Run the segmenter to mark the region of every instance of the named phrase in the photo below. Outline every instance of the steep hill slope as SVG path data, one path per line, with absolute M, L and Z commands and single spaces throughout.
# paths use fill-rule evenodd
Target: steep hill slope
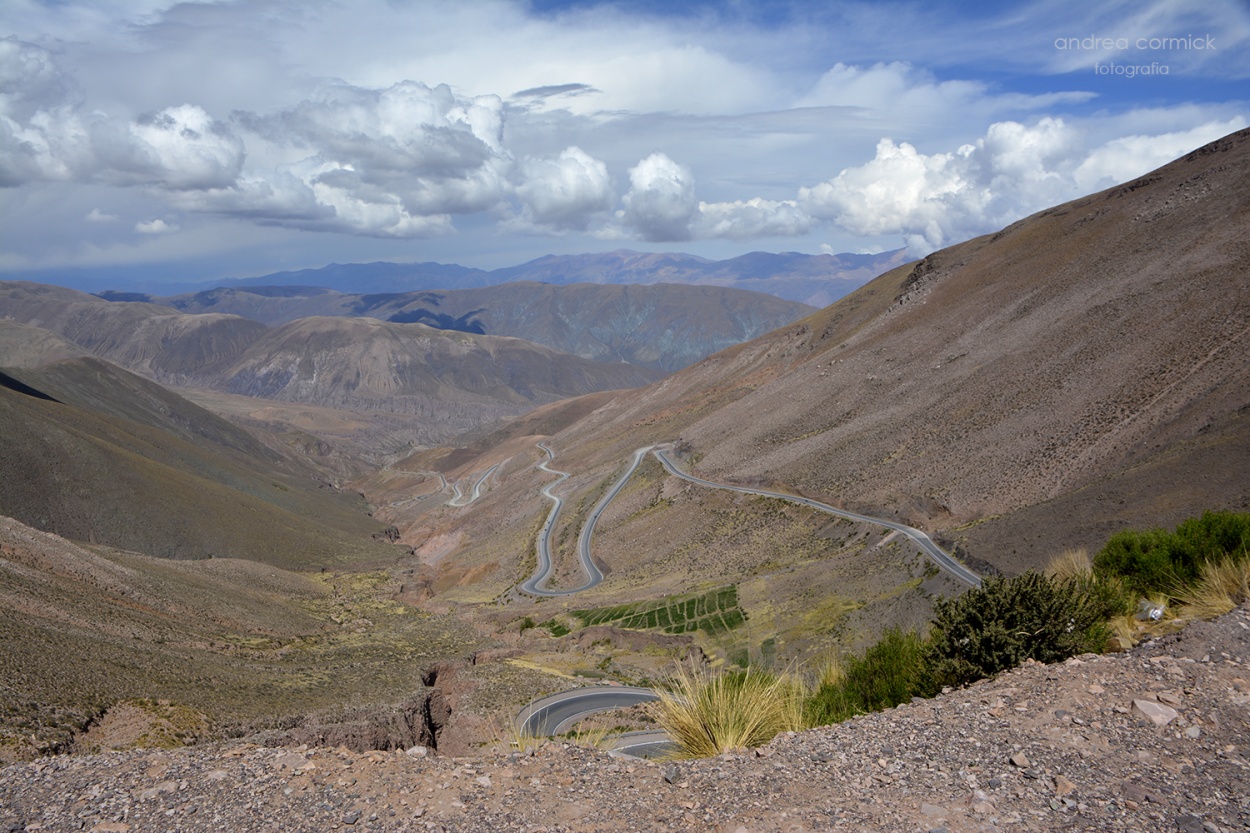
M 92 357 L 63 360 L 35 368 L 5 368 L 0 396 L 0 513 L 64 537 L 169 558 L 235 557 L 290 567 L 334 564 L 395 556 L 395 548 L 370 538 L 383 532 L 358 496 L 336 491 L 299 462 L 280 456 L 237 427 L 149 381 Z
M 590 360 L 627 363 L 668 371 L 679 369 L 723 348 L 754 338 L 813 311 L 811 307 L 765 294 L 714 286 L 577 284 L 561 286 L 528 282 L 517 282 L 477 289 L 445 290 L 356 296 L 312 287 L 222 287 L 195 294 L 151 299 L 189 313 L 231 313 L 272 325 L 312 316 L 363 316 L 398 322 L 418 322 L 445 329 L 518 337 Z
M 98 741 L 83 729 L 123 725 L 121 737 L 165 745 L 243 729 L 257 721 L 293 725 L 305 714 L 339 707 L 412 702 L 415 714 L 421 710 L 421 669 L 460 656 L 477 645 L 477 638 L 455 620 L 421 615 L 371 596 L 387 584 L 384 575 L 301 574 L 243 559 L 173 561 L 100 546 L 79 545 L 0 515 L 0 668 L 0 762 L 50 752 L 87 751 Z M 404 712 L 388 714 L 379 707 L 376 720 L 404 727 Z M 410 729 L 414 741 L 434 742 L 419 719 Z
M 585 513 L 637 447 L 680 439 L 687 466 L 714 480 L 774 486 L 916 525 L 956 544 L 978 566 L 1014 572 L 1039 565 L 1066 546 L 1099 547 L 1110 532 L 1125 527 L 1170 526 L 1207 508 L 1250 507 L 1250 307 L 1244 293 L 1250 247 L 1250 131 L 1211 144 L 1137 181 L 1039 213 L 1000 232 L 952 247 L 882 276 L 838 303 L 757 340 L 723 351 L 648 388 L 615 398 L 549 439 L 559 469 L 574 474 L 560 491 L 574 512 Z M 695 493 L 645 463 L 632 486 L 603 515 L 596 556 L 610 572 L 593 603 L 627 592 L 663 593 L 737 576 L 767 576 L 759 590 L 739 588 L 748 614 L 793 603 L 789 621 L 826 603 L 825 622 L 838 622 L 836 595 L 850 604 L 900 595 L 867 579 L 889 571 L 871 565 L 867 549 L 848 559 L 834 545 L 848 534 L 796 513 L 783 525 L 776 507 Z M 529 468 L 540 458 L 537 452 L 503 470 L 496 488 L 468 512 L 388 516 L 415 541 L 431 531 L 465 542 L 447 562 L 496 564 L 496 593 L 528 567 L 508 550 L 524 552 L 543 506 L 533 496 L 552 477 Z M 807 524 L 832 541 L 823 551 L 790 531 Z M 871 613 L 880 624 L 925 604 L 916 596 L 896 610 Z M 487 528 L 509 544 L 494 547 L 478 531 Z M 484 460 L 461 459 L 461 470 L 486 469 Z M 510 508 L 528 498 L 534 514 L 520 516 Z M 570 520 L 560 534 L 570 541 L 578 526 Z
M 557 438 L 572 449 L 616 431 L 630 444 L 680 435 L 700 456 L 699 469 L 718 478 L 777 480 L 801 491 L 896 513 L 927 528 L 961 532 L 975 556 L 1013 570 L 1038 563 L 1061 543 L 1096 546 L 1112 524 L 1168 525 L 1211 505 L 1243 509 L 1250 501 L 1250 451 L 1246 432 L 1250 406 L 1250 306 L 1243 295 L 1250 250 L 1250 134 L 1243 130 L 1126 185 L 1042 212 L 999 232 L 942 251 L 879 278 L 843 301 L 755 342 L 725 351 Z M 1010 551 L 980 547 L 1004 515 L 1045 504 L 1118 477 L 1123 501 L 1111 525 L 1100 525 L 1104 514 L 1090 494 L 1044 521 Z M 1223 462 L 1196 473 L 1191 466 L 1204 458 Z

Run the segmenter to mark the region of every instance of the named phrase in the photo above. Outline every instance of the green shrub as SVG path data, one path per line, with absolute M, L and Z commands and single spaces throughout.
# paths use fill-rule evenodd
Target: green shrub
M 963 685 L 1016 666 L 1028 659 L 1049 663 L 1082 653 L 1102 650 L 1109 635 L 1107 620 L 1111 614 L 1106 601 L 1088 592 L 1079 581 L 1057 581 L 1039 573 L 1031 572 L 1011 578 L 993 578 L 956 598 L 937 601 L 930 639 L 930 661 L 936 682 L 943 685 Z
M 553 618 L 537 625 L 538 627 L 547 629 L 553 637 L 561 637 L 566 635 L 571 632 L 569 628 L 565 624 L 554 618 Z
M 1208 511 L 1179 525 L 1174 533 L 1159 529 L 1143 531 L 1124 531 L 1112 536 L 1094 559 L 1095 572 L 1102 578 L 1121 578 L 1131 592 L 1142 597 L 1161 592 L 1174 595 L 1197 580 L 1205 563 L 1216 562 L 1229 558 L 1245 559 L 1250 548 L 1250 514 Z
M 841 673 L 820 684 L 805 704 L 805 716 L 809 725 L 823 725 L 843 721 L 855 715 L 891 708 L 916 696 L 932 696 L 936 690 L 928 662 L 928 644 L 919 634 L 894 628 L 887 631 L 879 642 L 859 656 L 853 656 L 842 664 Z

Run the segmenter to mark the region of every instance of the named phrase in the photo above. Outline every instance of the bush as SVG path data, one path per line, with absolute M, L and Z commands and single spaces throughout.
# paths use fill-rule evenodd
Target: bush
M 1142 532 L 1126 531 L 1115 534 L 1094 559 L 1095 571 L 1102 578 L 1118 577 L 1122 579 L 1130 591 L 1143 597 L 1156 593 L 1167 593 L 1174 596 L 1199 578 L 1204 564 L 1218 562 L 1226 559 L 1245 560 L 1250 549 L 1250 514 L 1219 511 L 1208 511 L 1179 525 L 1174 533 L 1159 528 Z
M 1111 614 L 1107 601 L 1092 594 L 1077 580 L 1057 581 L 1039 573 L 1031 572 L 1011 578 L 992 578 L 957 598 L 937 601 L 930 639 L 930 661 L 936 684 L 956 686 L 966 684 L 1016 666 L 1028 658 L 1049 664 L 1085 652 L 1101 651 L 1110 633 L 1106 623 Z
M 828 674 L 806 703 L 805 716 L 809 725 L 823 725 L 843 721 L 855 715 L 891 708 L 916 696 L 932 696 L 936 690 L 927 660 L 928 644 L 918 633 L 891 628 L 877 644 L 869 648 L 860 656 L 854 656 L 842 664 L 841 674 Z

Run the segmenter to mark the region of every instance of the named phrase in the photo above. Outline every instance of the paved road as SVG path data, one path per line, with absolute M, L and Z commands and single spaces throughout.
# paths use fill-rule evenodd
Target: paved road
M 496 464 L 490 468 L 473 483 L 471 493 L 467 498 L 462 494 L 459 483 L 454 484 L 454 496 L 448 503 L 449 506 L 461 507 L 469 505 L 479 499 L 481 495 L 481 488 L 483 484 L 495 471 L 502 464 Z
M 811 507 L 847 519 L 879 525 L 897 531 L 911 539 L 942 569 L 948 572 L 958 580 L 973 587 L 981 585 L 981 577 L 957 561 L 935 543 L 922 531 L 894 521 L 865 515 L 837 508 L 815 500 L 783 493 L 714 482 L 680 471 L 661 447 L 650 447 L 652 452 L 671 475 L 708 487 L 729 490 L 752 495 L 776 498 Z
M 595 686 L 574 689 L 545 697 L 533 702 L 517 716 L 518 731 L 525 736 L 544 737 L 564 733 L 589 714 L 623 708 L 658 699 L 658 695 L 651 689 L 623 686 Z
M 558 596 L 580 591 L 583 587 L 560 591 L 540 589 L 539 585 L 545 583 L 551 574 L 553 567 L 550 552 L 550 535 L 563 503 L 562 499 L 550 491 L 569 477 L 568 473 L 552 469 L 548 465 L 554 458 L 554 453 L 546 444 L 539 442 L 537 446 L 546 453 L 548 459 L 541 462 L 537 468 L 549 473 L 559 475 L 559 478 L 542 489 L 542 495 L 552 501 L 553 505 L 538 536 L 536 543 L 537 566 L 534 575 L 520 586 L 523 591 L 532 595 L 545 596 Z
M 678 746 L 663 730 L 652 730 L 626 733 L 615 737 L 611 741 L 610 752 L 626 755 L 637 758 L 660 758 L 678 751 Z
M 534 576 L 521 585 L 521 589 L 530 594 L 550 597 L 569 595 L 594 587 L 603 580 L 603 575 L 592 559 L 590 547 L 595 526 L 606 507 L 617 495 L 634 472 L 650 447 L 636 450 L 630 465 L 591 511 L 579 534 L 577 548 L 579 562 L 587 577 L 586 583 L 573 588 L 558 590 L 543 589 L 539 586 L 544 584 L 552 571 L 550 552 L 550 537 L 555 520 L 562 505 L 562 500 L 549 491 L 568 477 L 567 473 L 555 471 L 547 467 L 548 463 L 554 460 L 554 454 L 544 443 L 538 443 L 547 454 L 549 459 L 540 464 L 539 469 L 561 475 L 561 479 L 544 488 L 543 494 L 555 503 L 539 535 L 536 547 L 538 565 Z

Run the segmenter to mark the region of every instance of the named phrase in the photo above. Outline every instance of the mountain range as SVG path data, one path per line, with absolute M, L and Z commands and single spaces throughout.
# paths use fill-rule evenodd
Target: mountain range
M 892 268 L 829 306 L 668 372 L 630 364 L 597 362 L 495 332 L 507 327 L 580 328 L 614 308 L 624 321 L 593 337 L 658 368 L 666 365 L 623 337 L 652 317 L 675 331 L 687 326 L 642 290 L 676 299 L 675 288 L 524 284 L 482 291 L 439 288 L 379 298 L 335 291 L 233 287 L 201 297 L 109 299 L 23 282 L 0 284 L 0 516 L 0 595 L 0 660 L 21 671 L 0 680 L 0 755 L 30 754 L 32 740 L 75 735 L 121 696 L 172 697 L 229 726 L 300 728 L 314 707 L 391 703 L 419 689 L 424 700 L 402 703 L 354 735 L 361 744 L 447 732 L 448 714 L 465 712 L 459 735 L 519 706 L 569 676 L 653 679 L 677 657 L 706 654 L 728 662 L 815 658 L 871 642 L 887 625 L 921 626 L 936 600 L 961 589 L 906 540 L 875 523 L 835 519 L 806 505 L 723 490 L 676 478 L 647 456 L 617 492 L 610 492 L 640 449 L 664 443 L 682 468 L 715 483 L 769 488 L 919 527 L 981 574 L 1035 569 L 1066 548 L 1095 549 L 1121 529 L 1171 526 L 1206 509 L 1250 510 L 1250 312 L 1244 278 L 1250 265 L 1250 131 L 1239 131 L 1126 184 L 1046 210 L 992 233 Z M 533 598 L 516 589 L 536 568 L 535 539 L 549 525 L 556 588 L 581 581 L 575 548 L 585 519 L 606 494 L 591 553 L 605 580 L 574 598 Z M 578 623 L 637 606 L 692 610 L 709 597 L 727 606 L 720 628 L 692 635 Z M 351 715 L 324 713 L 306 737 L 334 739 Z M 492 310 L 493 292 L 536 298 L 525 314 Z M 687 287 L 692 309 L 733 297 L 720 287 Z M 462 701 L 445 686 L 455 667 L 475 693 Z M 72 672 L 67 688 L 38 662 L 49 655 Z M 208 309 L 214 302 L 266 321 Z M 547 486 L 563 500 L 552 519 Z M 678 267 L 654 257 L 651 274 Z
M 311 316 L 343 316 L 375 318 L 396 323 L 423 323 L 435 328 L 520 338 L 590 360 L 671 371 L 685 367 L 720 349 L 751 339 L 814 311 L 810 306 L 762 293 L 709 285 L 652 284 L 648 285 L 553 284 L 516 281 L 484 288 L 355 295 L 317 287 L 292 286 L 217 288 L 190 295 L 168 297 L 103 294 L 108 300 L 119 297 L 158 304 L 195 314 L 234 314 L 275 326 Z
M 439 263 L 397 263 L 331 264 L 322 268 L 282 272 L 222 282 L 225 287 L 305 286 L 328 288 L 351 294 L 475 288 L 517 281 L 529 281 L 564 285 L 573 283 L 634 284 L 675 283 L 716 286 L 762 292 L 785 299 L 817 306 L 828 305 L 887 269 L 909 260 L 903 249 L 873 254 L 820 254 L 754 252 L 717 262 L 686 253 L 647 253 L 628 250 L 576 255 L 548 255 L 520 265 L 489 270 Z

